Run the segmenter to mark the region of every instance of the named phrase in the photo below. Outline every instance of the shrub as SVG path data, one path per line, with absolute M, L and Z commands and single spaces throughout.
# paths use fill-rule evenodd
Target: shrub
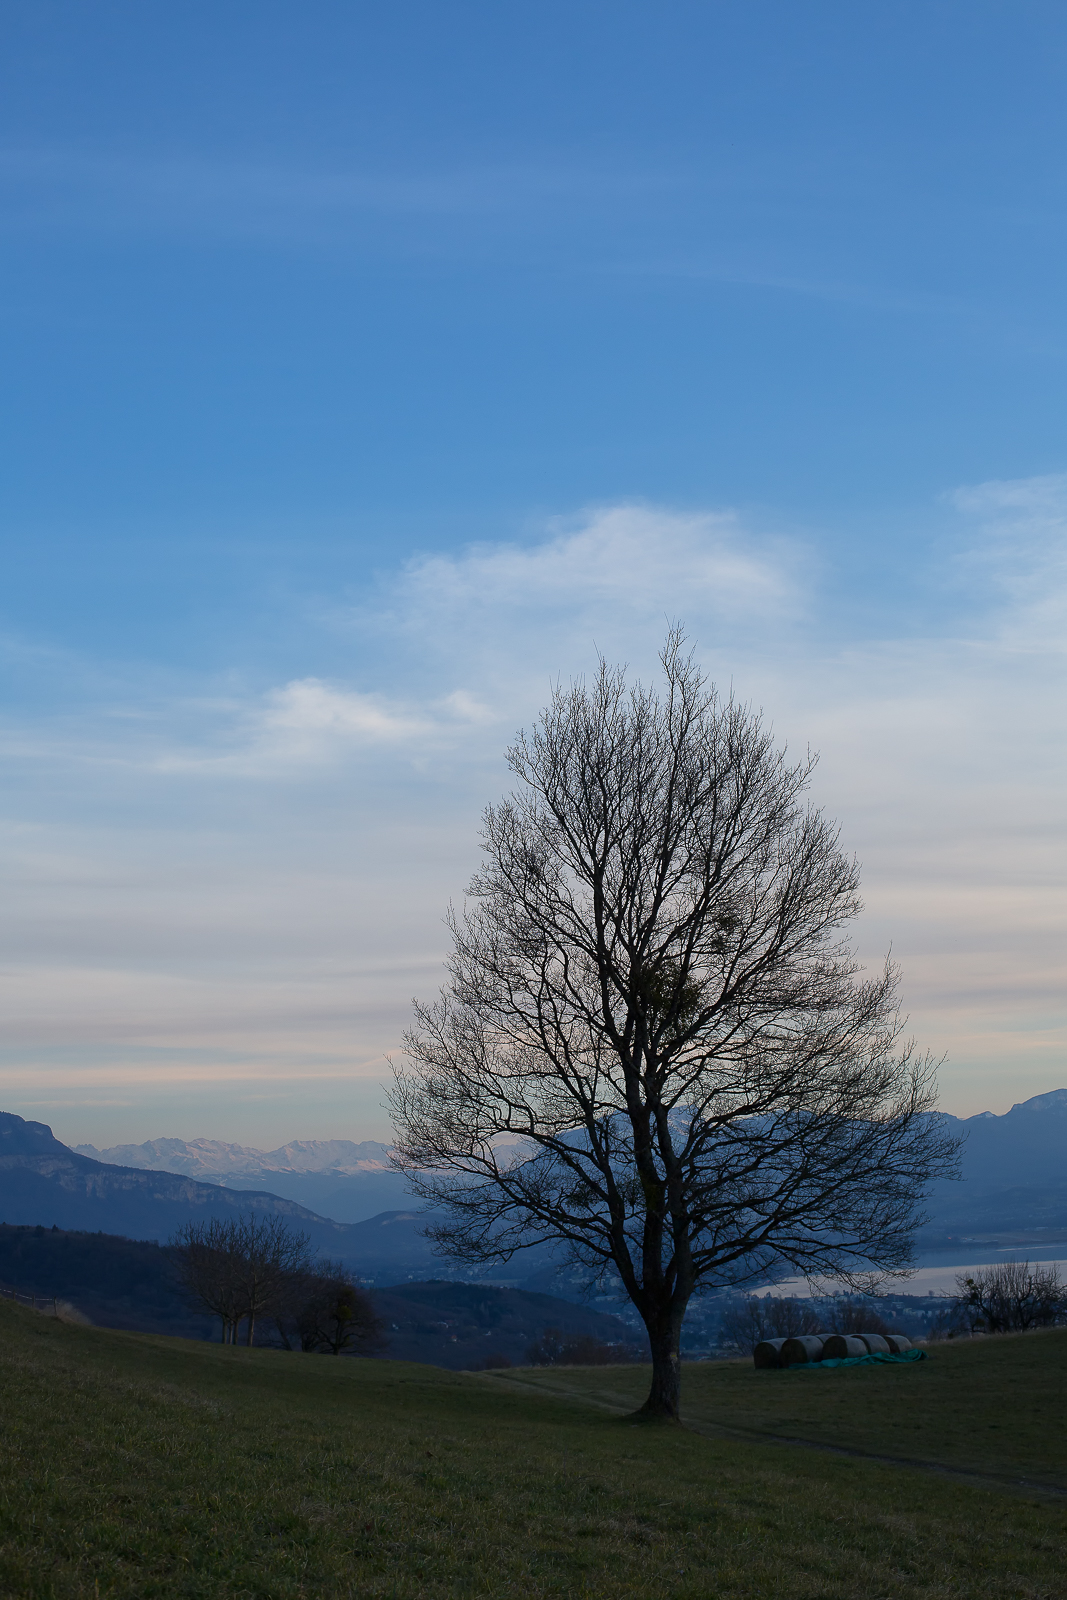
M 1004 1263 L 981 1268 L 972 1275 L 960 1274 L 956 1277 L 957 1291 L 955 1309 L 961 1319 L 972 1331 L 1003 1332 L 1050 1326 L 1067 1319 L 1067 1286 L 1060 1279 L 1055 1265 L 1031 1267 L 1029 1261 Z
M 287 1295 L 275 1318 L 276 1331 L 285 1347 L 336 1355 L 348 1352 L 364 1355 L 376 1353 L 385 1346 L 382 1323 L 375 1313 L 371 1300 L 342 1265 L 323 1260 L 313 1270 L 293 1275 L 289 1282 Z
M 573 1365 L 589 1366 L 634 1361 L 636 1357 L 633 1351 L 621 1345 L 609 1345 L 591 1335 L 567 1337 L 557 1328 L 545 1328 L 540 1339 L 531 1344 L 526 1353 L 527 1364 L 535 1366 Z

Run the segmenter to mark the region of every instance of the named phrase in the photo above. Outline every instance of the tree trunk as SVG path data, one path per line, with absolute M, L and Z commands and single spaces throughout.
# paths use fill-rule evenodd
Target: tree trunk
M 647 1400 L 636 1415 L 673 1422 L 680 1422 L 680 1319 L 676 1322 L 672 1316 L 665 1326 L 649 1330 L 653 1370 L 651 1387 Z
M 248 1325 L 246 1341 L 246 1345 L 250 1347 L 253 1345 L 253 1341 L 255 1321 L 255 1314 L 251 1310 L 248 1315 Z

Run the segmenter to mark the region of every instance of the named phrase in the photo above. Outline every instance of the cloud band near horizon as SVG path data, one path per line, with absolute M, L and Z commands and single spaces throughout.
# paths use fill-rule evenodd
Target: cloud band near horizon
M 997 1109 L 1067 1082 L 1064 620 L 1067 609 L 1067 477 L 981 485 L 950 497 L 959 531 L 874 628 L 835 593 L 831 561 L 816 537 L 763 530 L 738 513 L 615 504 L 551 523 L 523 539 L 422 556 L 337 594 L 293 597 L 300 669 L 258 683 L 240 671 L 160 676 L 72 659 L 49 664 L 55 688 L 47 702 L 9 715 L 3 727 L 9 777 L 3 840 L 9 895 L 1 980 L 6 1023 L 0 1082 L 4 1107 L 52 1123 L 64 1140 L 109 1145 L 163 1135 L 218 1137 L 267 1148 L 295 1137 L 386 1137 L 379 1090 L 385 1054 L 398 1049 L 412 992 L 431 993 L 440 982 L 446 903 L 460 897 L 476 861 L 479 811 L 509 786 L 502 753 L 517 727 L 530 723 L 553 681 L 591 670 L 598 651 L 649 677 L 668 618 L 680 618 L 719 687 L 763 707 L 780 738 L 821 751 L 814 791 L 862 862 L 866 909 L 854 933 L 862 960 L 876 963 L 892 945 L 914 1034 L 947 1062 L 942 1079 L 945 1108 L 962 1115 Z

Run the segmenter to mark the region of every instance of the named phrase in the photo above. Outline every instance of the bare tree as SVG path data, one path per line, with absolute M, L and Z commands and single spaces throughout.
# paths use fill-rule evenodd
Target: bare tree
M 959 1274 L 956 1278 L 957 1292 L 953 1308 L 958 1318 L 965 1321 L 973 1331 L 979 1329 L 989 1332 L 1025 1331 L 1032 1328 L 1051 1326 L 1067 1318 L 1067 1286 L 1060 1279 L 1056 1265 L 1032 1266 L 1028 1262 L 1005 1262 L 979 1269 L 974 1275 Z
M 219 1219 L 182 1226 L 171 1241 L 179 1275 L 191 1299 L 222 1319 L 224 1343 L 235 1343 L 240 1323 L 247 1319 L 246 1345 L 253 1345 L 257 1319 L 274 1311 L 284 1300 L 292 1276 L 308 1271 L 310 1264 L 308 1235 L 291 1230 L 283 1218 L 269 1215 L 260 1219 L 248 1214 L 223 1221 Z
M 654 1372 L 645 1413 L 676 1420 L 680 1389 L 679 1339 L 687 1304 L 699 1286 L 751 1283 L 786 1270 L 843 1277 L 907 1268 L 924 1185 L 951 1167 L 955 1149 L 935 1118 L 934 1066 L 902 1042 L 892 967 L 866 980 L 840 930 L 859 910 L 857 866 L 839 848 L 837 831 L 804 797 L 814 758 L 789 765 L 757 714 L 715 694 L 674 630 L 663 651 L 664 692 L 626 687 L 623 671 L 602 664 L 595 682 L 557 689 L 531 734 L 520 736 L 507 755 L 521 788 L 484 814 L 482 864 L 463 914 L 450 913 L 449 981 L 435 1005 L 420 1005 L 392 1097 L 399 1163 L 420 1193 L 447 1213 L 427 1230 L 442 1251 L 469 1262 L 503 1258 L 531 1243 L 560 1239 L 594 1274 L 616 1272 L 648 1330 Z
M 222 1319 L 222 1343 L 235 1343 L 237 1327 L 244 1314 L 241 1298 L 239 1263 L 235 1258 L 235 1231 L 233 1221 L 223 1221 L 217 1218 L 205 1223 L 189 1223 L 179 1228 L 171 1241 L 171 1251 L 179 1279 L 190 1300 L 208 1313 Z
M 246 1343 L 252 1346 L 256 1322 L 259 1317 L 270 1315 L 286 1294 L 288 1281 L 292 1275 L 306 1272 L 310 1266 L 310 1239 L 304 1232 L 293 1232 L 282 1217 L 269 1215 L 259 1219 L 245 1215 L 239 1220 L 240 1238 L 241 1289 L 247 1328 Z
M 320 1290 L 319 1277 L 313 1267 L 305 1271 L 291 1274 L 287 1280 L 284 1292 L 273 1309 L 271 1319 L 280 1341 L 286 1350 L 314 1351 L 317 1347 L 318 1341 L 317 1319 L 307 1309 Z
M 848 1335 L 867 1333 L 883 1335 L 900 1330 L 885 1321 L 879 1312 L 865 1298 L 840 1295 L 834 1297 L 825 1310 L 823 1325 L 834 1333 Z
M 820 1332 L 824 1324 L 810 1301 L 793 1297 L 751 1297 L 731 1303 L 720 1318 L 720 1340 L 723 1347 L 749 1352 L 761 1341 L 774 1338 L 788 1338 Z

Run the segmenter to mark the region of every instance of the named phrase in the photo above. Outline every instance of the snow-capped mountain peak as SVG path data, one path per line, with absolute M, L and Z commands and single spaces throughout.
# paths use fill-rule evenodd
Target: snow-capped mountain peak
M 161 1138 L 134 1145 L 121 1145 L 102 1150 L 87 1144 L 75 1146 L 76 1152 L 110 1164 L 149 1170 L 163 1170 L 203 1179 L 252 1176 L 269 1173 L 326 1173 L 342 1176 L 389 1170 L 389 1147 L 377 1141 L 321 1140 L 297 1140 L 270 1152 L 207 1138 L 186 1139 Z

